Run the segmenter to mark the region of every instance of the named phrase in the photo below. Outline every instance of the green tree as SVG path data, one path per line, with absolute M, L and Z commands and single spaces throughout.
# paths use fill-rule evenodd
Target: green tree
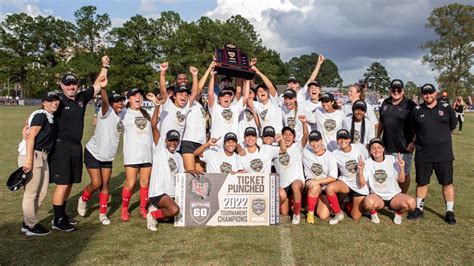
M 364 75 L 365 82 L 367 82 L 370 90 L 380 92 L 382 93 L 386 91 L 386 90 L 389 86 L 390 82 L 390 78 L 387 72 L 385 67 L 379 62 L 373 62 L 369 67 Z
M 103 40 L 102 36 L 108 30 L 111 25 L 111 22 L 108 14 L 96 14 L 97 8 L 94 6 L 85 6 L 74 12 L 74 17 L 76 18 L 77 32 L 80 47 L 86 52 L 92 53 L 97 51 L 97 47 Z
M 404 87 L 405 93 L 405 95 L 408 97 L 406 98 L 412 99 L 413 97 L 413 95 L 417 95 L 420 94 L 420 90 L 416 84 L 412 81 L 409 81 L 405 83 L 405 89 Z
M 313 53 L 309 55 L 303 55 L 298 57 L 294 57 L 289 60 L 288 65 L 289 70 L 291 75 L 295 76 L 302 86 L 307 81 L 315 67 L 316 61 L 319 55 L 315 53 Z M 319 73 L 317 78 L 323 86 L 332 87 L 338 87 L 342 86 L 342 80 L 339 74 L 337 66 L 334 62 L 327 58 L 322 65 Z
M 427 28 L 433 29 L 439 38 L 436 40 L 429 41 L 420 46 L 423 49 L 429 49 L 430 53 L 423 57 L 423 63 L 429 63 L 433 69 L 441 72 L 437 79 L 438 83 L 440 83 L 443 89 L 447 89 L 451 95 L 466 94 L 472 92 L 472 85 L 474 81 L 474 77 L 470 71 L 473 64 L 474 46 L 473 48 L 474 36 L 474 6 L 455 3 L 434 9 L 431 14 L 426 25 Z

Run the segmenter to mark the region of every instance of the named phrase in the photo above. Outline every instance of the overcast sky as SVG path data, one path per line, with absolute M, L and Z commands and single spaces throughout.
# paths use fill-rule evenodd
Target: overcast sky
M 158 17 L 162 11 L 171 10 L 178 11 L 184 20 L 193 21 L 204 15 L 218 19 L 226 19 L 233 15 L 239 14 L 250 20 L 260 35 L 265 45 L 279 52 L 285 62 L 292 57 L 314 52 L 323 54 L 337 64 L 344 84 L 355 82 L 360 78 L 372 62 L 378 61 L 385 65 L 391 78 L 399 78 L 406 82 L 412 80 L 418 85 L 429 82 L 433 82 L 436 75 L 429 66 L 421 64 L 421 57 L 428 52 L 417 48 L 425 41 L 437 38 L 432 31 L 424 28 L 427 18 L 433 9 L 455 1 L 433 0 L 281 0 L 145 0 L 138 1 L 126 0 L 65 1 L 35 0 L 1 0 L 0 17 L 2 21 L 6 14 L 24 12 L 34 16 L 39 15 L 50 15 L 72 21 L 74 20 L 73 13 L 82 6 L 90 4 L 97 6 L 99 13 L 108 13 L 114 26 L 119 26 L 130 17 L 139 14 L 149 17 Z M 470 1 L 456 1 L 462 3 L 473 3 Z

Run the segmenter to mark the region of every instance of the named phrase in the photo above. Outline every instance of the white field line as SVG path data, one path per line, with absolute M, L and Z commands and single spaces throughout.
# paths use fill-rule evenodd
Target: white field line
M 293 256 L 291 240 L 290 230 L 288 227 L 280 225 L 280 236 L 281 256 L 281 261 L 282 265 L 295 265 Z

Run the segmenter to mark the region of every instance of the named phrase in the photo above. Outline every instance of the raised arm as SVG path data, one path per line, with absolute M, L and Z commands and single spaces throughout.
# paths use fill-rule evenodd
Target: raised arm
M 399 168 L 398 177 L 398 181 L 403 183 L 404 181 L 405 183 L 405 172 L 404 170 L 405 162 L 402 157 L 400 153 L 398 153 L 397 156 L 397 163 Z
M 280 149 L 279 153 L 282 154 L 286 153 L 287 151 L 287 147 L 285 141 L 282 136 L 283 135 L 279 134 L 275 136 L 275 141 L 279 143 L 279 147 Z
M 365 165 L 364 159 L 362 155 L 360 155 L 358 159 L 358 165 L 357 169 L 358 173 L 357 175 L 359 180 L 359 188 L 361 188 L 365 186 L 366 184 L 366 180 L 364 175 L 364 171 Z
M 166 87 L 166 72 L 168 68 L 169 65 L 168 62 L 165 62 L 160 64 L 160 95 L 161 95 L 166 98 L 168 98 Z
M 108 83 L 107 76 L 102 76 L 99 82 L 101 89 L 102 106 L 101 105 L 102 116 L 105 116 L 109 109 L 109 105 L 110 106 L 108 97 L 106 89 Z
M 160 116 L 160 107 L 165 100 L 166 98 L 162 96 L 161 95 L 157 97 L 152 93 L 147 93 L 146 98 L 155 104 L 155 106 L 153 114 L 151 119 L 151 123 L 153 138 L 154 144 L 157 145 L 159 141 L 160 137 L 160 132 L 158 128 L 158 123 Z
M 99 73 L 99 74 L 94 82 L 93 86 L 94 88 L 94 96 L 95 96 L 100 92 L 101 88 L 100 80 L 104 77 L 106 78 L 107 77 L 108 69 L 110 64 L 110 60 L 108 56 L 103 56 L 101 59 L 101 69 Z
M 242 92 L 243 80 L 239 78 L 237 78 L 235 82 L 236 86 L 235 89 L 236 87 L 236 93 L 235 98 L 238 102 L 242 96 Z
M 303 135 L 301 140 L 301 144 L 303 148 L 305 147 L 308 141 L 309 132 L 308 131 L 308 126 L 307 119 L 305 115 L 299 115 L 298 118 L 301 121 L 303 129 Z
M 210 74 L 211 75 L 208 86 L 208 107 L 211 108 L 213 107 L 215 100 L 215 94 L 214 90 L 215 80 L 215 74 L 218 74 L 214 71 L 211 71 Z
M 277 91 L 270 79 L 261 72 L 259 70 L 256 66 L 257 62 L 257 60 L 256 58 L 252 58 L 251 61 L 251 70 L 255 71 L 257 75 L 261 78 L 265 85 L 268 89 L 271 96 L 276 97 L 277 95 Z
M 215 64 L 215 60 L 214 62 L 213 60 L 207 69 L 204 74 L 199 81 L 198 88 L 198 95 L 197 97 L 198 99 L 202 91 L 209 76 L 214 69 L 216 62 Z
M 203 152 L 208 148 L 212 146 L 217 146 L 217 141 L 221 138 L 210 138 L 209 141 L 197 148 L 194 152 L 194 156 L 204 157 L 203 156 Z
M 192 90 L 188 100 L 189 102 L 189 106 L 191 106 L 196 98 L 198 94 L 198 69 L 192 66 L 190 66 L 190 71 L 192 75 Z
M 316 60 L 317 61 L 315 67 L 306 83 L 305 82 L 305 86 L 309 83 L 316 80 L 317 77 L 320 70 L 321 66 L 325 60 L 325 58 L 321 53 Z
M 250 80 L 245 80 L 243 83 L 243 94 L 242 103 L 244 107 L 245 107 L 249 98 L 250 92 Z

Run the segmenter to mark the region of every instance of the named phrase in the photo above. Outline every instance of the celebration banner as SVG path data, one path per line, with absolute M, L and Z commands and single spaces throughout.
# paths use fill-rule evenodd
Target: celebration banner
M 269 174 L 249 174 L 244 173 L 240 174 L 206 174 L 198 176 L 194 176 L 190 174 L 176 174 L 176 201 L 180 208 L 180 214 L 175 217 L 175 226 L 252 226 L 273 225 L 279 223 L 279 179 L 277 175 Z

